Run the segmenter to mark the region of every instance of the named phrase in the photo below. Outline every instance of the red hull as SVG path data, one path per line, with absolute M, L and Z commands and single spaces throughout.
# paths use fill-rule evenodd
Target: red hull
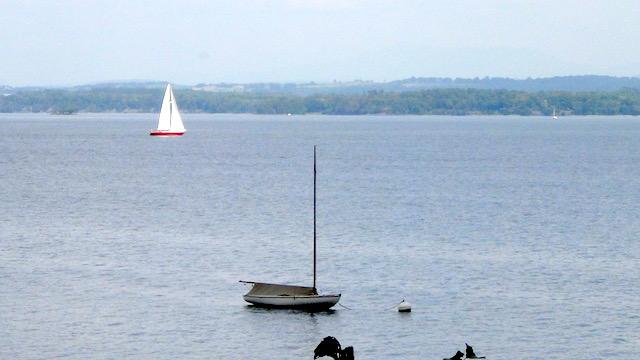
M 181 136 L 185 133 L 183 132 L 172 132 L 156 131 L 152 131 L 151 133 L 150 131 L 150 136 Z

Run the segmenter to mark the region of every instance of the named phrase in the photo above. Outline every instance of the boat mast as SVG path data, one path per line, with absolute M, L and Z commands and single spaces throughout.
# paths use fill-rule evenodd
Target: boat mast
M 313 289 L 316 289 L 316 147 L 314 144 L 314 166 L 313 170 L 314 176 L 314 182 L 313 203 Z

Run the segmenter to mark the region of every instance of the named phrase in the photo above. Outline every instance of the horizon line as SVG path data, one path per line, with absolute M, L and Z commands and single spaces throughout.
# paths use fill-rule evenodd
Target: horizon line
M 620 79 L 640 79 L 640 74 L 636 75 L 622 75 L 584 74 L 574 74 L 572 75 L 560 75 L 533 77 L 482 76 L 467 77 L 457 76 L 414 76 L 391 80 L 376 80 L 360 79 L 340 80 L 336 79 L 332 80 L 308 80 L 286 81 L 254 81 L 244 82 L 222 81 L 212 82 L 202 81 L 194 83 L 186 83 L 174 81 L 151 79 L 127 79 L 117 80 L 89 81 L 81 83 L 71 84 L 43 85 L 13 85 L 6 83 L 0 83 L 0 87 L 19 88 L 66 88 L 114 84 L 157 83 L 168 83 L 180 86 L 196 86 L 201 84 L 208 85 L 214 85 L 225 84 L 232 85 L 277 84 L 294 84 L 298 85 L 307 84 L 358 83 L 386 84 L 394 82 L 415 79 L 439 79 L 462 80 L 476 80 L 501 79 L 518 81 L 551 79 L 555 78 L 588 77 L 600 77 Z

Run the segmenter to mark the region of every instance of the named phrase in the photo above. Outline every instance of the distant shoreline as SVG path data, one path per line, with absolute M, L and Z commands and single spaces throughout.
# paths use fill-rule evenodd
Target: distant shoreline
M 495 115 L 550 116 L 555 112 L 558 116 L 583 115 L 640 115 L 640 89 L 626 89 L 615 91 L 591 91 L 587 92 L 547 91 L 529 92 L 513 90 L 469 89 L 436 89 L 402 92 L 369 91 L 360 93 L 340 94 L 336 93 L 307 95 L 251 93 L 227 93 L 211 92 L 189 89 L 175 90 L 176 100 L 181 111 L 187 113 L 289 114 L 362 115 Z M 46 89 L 24 90 L 0 95 L 0 113 L 50 113 L 69 114 L 81 112 L 92 113 L 154 113 L 159 111 L 163 89 L 131 88 Z
M 570 115 L 562 116 L 557 119 L 552 119 L 552 117 L 547 115 L 481 114 L 449 115 L 423 114 L 326 114 L 316 113 L 294 114 L 290 115 L 284 114 L 237 113 L 216 113 L 192 112 L 180 111 L 185 116 L 197 116 L 236 117 L 249 116 L 259 118 L 275 117 L 283 119 L 289 119 L 319 117 L 337 117 L 354 118 L 363 117 L 384 119 L 385 118 L 482 118 L 491 118 L 532 119 L 537 118 L 542 120 L 557 121 L 564 119 L 576 119 L 580 118 L 599 119 L 609 119 L 613 118 L 620 119 L 639 119 L 640 115 L 626 115 L 622 114 L 612 115 Z M 108 112 L 79 112 L 72 114 L 57 114 L 46 112 L 0 112 L 0 118 L 9 115 L 15 115 L 34 116 L 38 115 L 47 116 L 54 118 L 69 118 L 87 116 L 114 115 L 124 116 L 149 117 L 154 117 L 158 116 L 158 112 Z

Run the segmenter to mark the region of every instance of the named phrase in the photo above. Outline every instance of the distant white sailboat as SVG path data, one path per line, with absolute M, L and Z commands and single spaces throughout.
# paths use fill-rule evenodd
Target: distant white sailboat
M 553 110 L 553 114 L 552 116 L 554 120 L 557 120 L 559 118 L 557 114 L 556 115 L 556 110 L 554 106 Z
M 299 309 L 312 312 L 328 310 L 339 302 L 341 294 L 328 294 L 322 295 L 318 294 L 316 287 L 316 149 L 314 145 L 314 200 L 313 223 L 314 227 L 313 240 L 313 287 L 264 283 L 249 281 L 239 281 L 241 282 L 248 283 L 253 285 L 250 291 L 243 296 L 244 300 L 258 307 L 289 309 Z
M 166 89 L 161 108 L 161 111 L 159 116 L 157 129 L 150 132 L 150 136 L 182 136 L 186 131 L 184 127 L 182 119 L 170 84 L 168 84 Z

